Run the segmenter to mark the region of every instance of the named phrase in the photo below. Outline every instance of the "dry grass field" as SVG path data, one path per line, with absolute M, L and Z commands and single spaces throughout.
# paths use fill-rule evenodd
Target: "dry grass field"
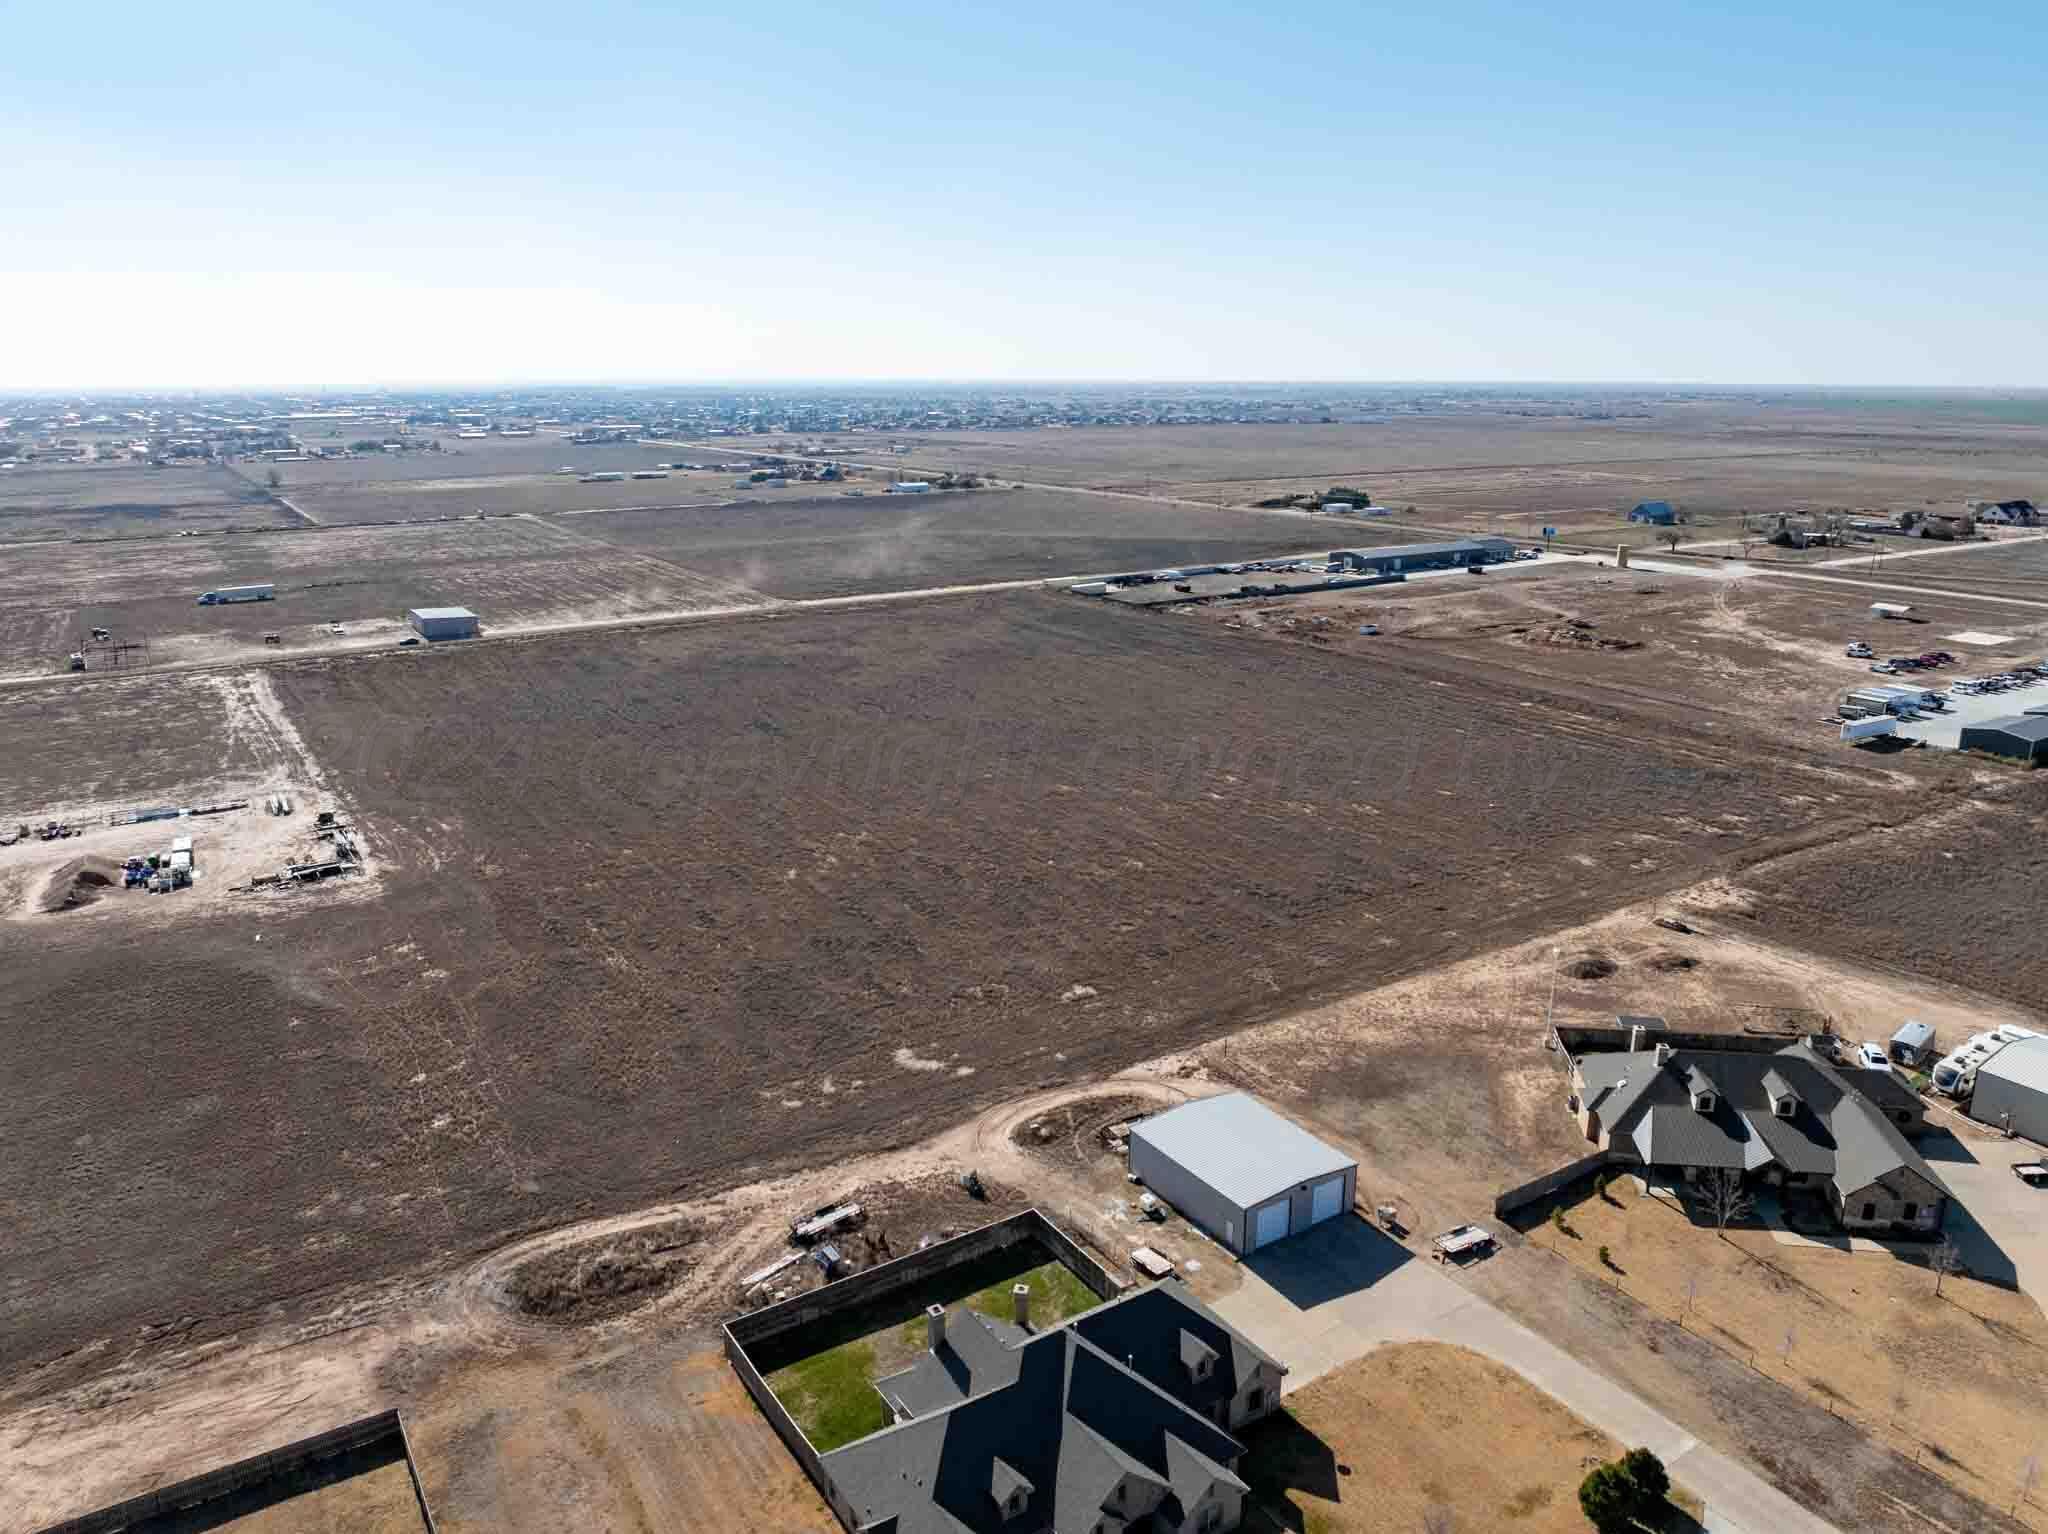
M 2048 1441 L 2048 1321 L 2026 1296 L 1966 1277 L 1946 1278 L 1937 1297 L 1925 1250 L 1903 1243 L 1897 1255 L 1783 1246 L 1760 1228 L 1717 1233 L 1621 1177 L 1603 1199 L 1584 1186 L 1559 1205 L 1566 1228 L 1538 1222 L 1529 1239 L 1740 1358 L 1751 1367 L 1862 1427 L 1985 1502 L 2009 1508 L 2022 1465 Z M 2048 1506 L 2020 1508 L 2029 1527 L 2048 1528 Z
M 1384 1347 L 1289 1396 L 1281 1413 L 1248 1431 L 1243 1473 L 1253 1492 L 1245 1528 L 1305 1534 L 1366 1534 L 1427 1529 L 1426 1513 L 1448 1512 L 1453 1530 L 1524 1530 L 1531 1534 L 1581 1534 L 1587 1527 L 1576 1493 L 1584 1473 L 1630 1447 L 1616 1443 L 1510 1370 L 1466 1349 L 1422 1342 Z M 1678 1506 L 1664 1527 L 1671 1531 L 1699 1528 Z
M 225 468 L 77 465 L 9 470 L 0 474 L 0 544 L 58 539 L 156 537 L 190 531 L 212 531 L 227 527 L 284 527 L 299 521 L 259 488 Z
M 918 1135 L 1035 1083 L 1078 1078 L 1688 881 L 1736 850 L 1671 822 L 1739 825 L 1750 849 L 1866 816 L 1870 792 L 1794 756 L 1761 773 L 1755 748 L 1669 722 L 1650 740 L 1624 715 L 1282 648 L 1227 647 L 1212 628 L 1043 594 L 281 666 L 268 675 L 311 755 L 376 832 L 382 899 L 263 907 L 260 944 L 246 922 L 134 935 L 118 961 L 147 987 L 109 986 L 109 954 L 56 928 L 0 959 L 0 1019 L 35 1031 L 37 1070 L 17 1081 L 9 1218 L 31 1232 L 6 1272 L 8 1374 L 92 1335 L 139 1341 L 142 1326 L 186 1319 L 221 1330 L 269 1298 L 495 1244 L 510 1231 Z
M 422 1534 L 424 1525 L 406 1466 L 401 1460 L 208 1527 L 230 1534 Z

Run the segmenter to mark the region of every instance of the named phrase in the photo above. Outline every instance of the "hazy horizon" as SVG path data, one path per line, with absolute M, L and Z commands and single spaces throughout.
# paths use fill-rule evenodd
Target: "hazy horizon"
M 82 42 L 71 18 L 44 9 L 13 18 L 0 124 L 16 165 L 0 272 L 11 297 L 0 389 L 133 391 L 462 386 L 460 380 L 989 381 L 1356 379 L 1472 386 L 1663 378 L 1676 388 L 2032 388 L 2048 382 L 2048 117 L 2035 76 L 2048 36 L 2039 8 L 1989 2 L 1941 13 L 1827 1 L 1791 16 L 1753 3 L 1659 14 L 1602 3 L 1553 14 L 1495 2 L 1429 15 L 1314 5 L 1274 15 L 1211 4 L 972 13 L 915 0 L 882 11 L 798 3 L 769 16 L 596 4 L 576 11 L 215 6 L 201 27 L 184 15 L 115 0 Z

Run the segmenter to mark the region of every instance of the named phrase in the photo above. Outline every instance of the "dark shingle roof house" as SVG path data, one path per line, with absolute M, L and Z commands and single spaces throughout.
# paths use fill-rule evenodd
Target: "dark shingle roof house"
M 1229 1530 L 1241 1520 L 1246 1487 L 1234 1469 L 1244 1448 L 1220 1423 L 1243 1420 L 1246 1399 L 1260 1415 L 1273 1404 L 1284 1369 L 1171 1282 L 1136 1292 L 1041 1334 L 966 1310 L 933 1319 L 935 1347 L 876 1387 L 900 1420 L 893 1426 L 821 1457 L 821 1466 L 857 1529 L 878 1534 L 1118 1534 L 1138 1528 Z
M 1730 1050 L 1657 1048 L 1583 1055 L 1576 1064 L 1579 1106 L 1589 1137 L 1626 1159 L 1689 1172 L 1724 1171 L 1829 1187 L 1838 1210 L 1891 1178 L 1893 1193 L 1911 1183 L 1901 1198 L 1916 1204 L 1914 1215 L 1933 1204 L 1935 1225 L 1948 1189 L 1901 1132 L 1918 1125 L 1923 1105 L 1889 1070 L 1836 1069 L 1801 1043 L 1776 1053 Z

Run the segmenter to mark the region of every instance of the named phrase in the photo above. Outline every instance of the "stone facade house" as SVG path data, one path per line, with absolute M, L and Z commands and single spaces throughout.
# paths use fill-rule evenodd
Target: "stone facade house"
M 1802 1044 L 1775 1053 L 1658 1046 L 1581 1055 L 1574 1063 L 1570 1104 L 1588 1141 L 1617 1162 L 1689 1183 L 1708 1175 L 1731 1171 L 1751 1185 L 1817 1192 L 1846 1229 L 1933 1237 L 1941 1228 L 1949 1191 L 1907 1139 L 1924 1129 L 1924 1106 L 1891 1072 L 1835 1067 Z

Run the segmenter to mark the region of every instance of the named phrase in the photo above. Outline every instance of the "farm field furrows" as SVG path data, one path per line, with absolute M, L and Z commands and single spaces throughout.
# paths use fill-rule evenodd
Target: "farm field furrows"
M 573 519 L 576 533 L 659 556 L 778 597 L 821 596 L 1153 568 L 1182 563 L 1210 563 L 1384 541 L 1386 530 L 1369 522 L 1151 503 L 1109 496 L 1023 490 L 982 490 L 903 496 L 837 496 L 670 512 L 620 512 Z
M 95 1367 L 115 1363 L 172 1321 L 187 1341 L 227 1332 L 264 1305 L 458 1260 L 520 1231 L 907 1142 L 1027 1088 L 1091 1075 L 1686 883 L 1733 858 L 1865 822 L 1878 795 L 1809 756 L 1493 680 L 1461 688 L 1395 663 L 1228 642 L 1211 625 L 1035 592 L 917 606 L 281 665 L 266 674 L 308 749 L 376 833 L 381 899 L 252 898 L 248 917 L 139 929 L 113 954 L 57 926 L 0 956 L 0 1046 L 15 1061 L 1 1221 L 12 1234 L 0 1298 L 16 1321 L 0 1341 L 0 1380 L 102 1337 Z M 1696 836 L 1696 824 L 1740 825 L 1741 836 Z
M 147 467 L 79 465 L 48 469 L 16 469 L 0 474 L 0 543 L 82 538 L 109 538 L 238 527 L 291 526 L 299 520 L 255 485 L 220 467 Z

